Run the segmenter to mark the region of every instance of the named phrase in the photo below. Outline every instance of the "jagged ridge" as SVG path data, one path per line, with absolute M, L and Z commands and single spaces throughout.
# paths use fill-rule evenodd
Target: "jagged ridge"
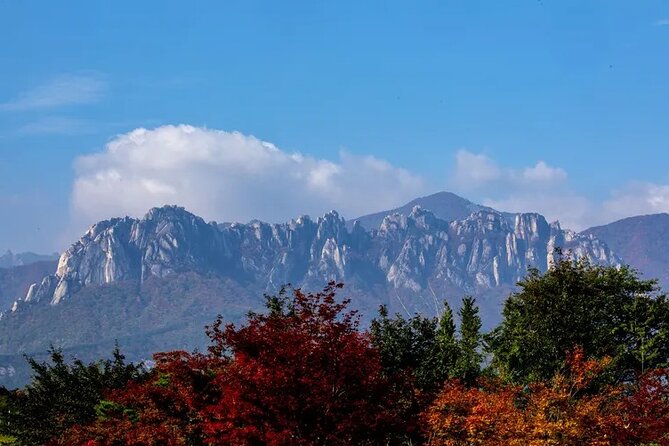
M 517 214 L 513 223 L 507 215 L 486 209 L 477 210 L 463 220 L 448 221 L 440 219 L 428 210 L 416 205 L 408 215 L 388 214 L 377 229 L 366 230 L 357 222 L 348 229 L 345 221 L 334 210 L 315 220 L 303 216 L 284 224 L 269 224 L 257 221 L 246 224 L 224 224 L 208 223 L 180 207 L 167 206 L 152 209 L 142 219 L 118 218 L 97 223 L 61 256 L 56 272 L 30 287 L 26 297 L 13 305 L 14 312 L 27 305 L 47 302 L 55 306 L 84 287 L 124 281 L 143 281 L 150 277 L 164 277 L 173 273 L 192 271 L 212 273 L 271 292 L 287 282 L 302 287 L 320 287 L 328 280 L 343 281 L 360 294 L 394 296 L 390 303 L 410 314 L 414 312 L 433 313 L 439 310 L 438 301 L 456 292 L 477 294 L 501 286 L 514 286 L 531 265 L 545 271 L 552 260 L 556 246 L 603 264 L 619 264 L 621 260 L 596 238 L 561 229 L 558 222 L 550 224 L 541 215 L 534 213 Z

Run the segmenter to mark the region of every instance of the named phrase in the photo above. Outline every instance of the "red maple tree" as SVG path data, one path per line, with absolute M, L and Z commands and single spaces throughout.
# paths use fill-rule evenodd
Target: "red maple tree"
M 304 293 L 297 288 L 292 296 L 282 295 L 268 300 L 268 314 L 251 314 L 244 326 L 224 325 L 220 319 L 208 331 L 213 343 L 207 355 L 176 352 L 158 355 L 156 367 L 150 379 L 109 395 L 108 400 L 101 405 L 97 421 L 91 425 L 75 427 L 61 437 L 60 444 L 114 445 L 178 445 L 195 444 L 226 445 L 345 445 L 384 444 L 391 437 L 411 429 L 403 411 L 411 404 L 400 395 L 411 395 L 411 386 L 400 377 L 389 378 L 383 375 L 378 353 L 372 346 L 368 335 L 359 331 L 355 313 L 345 309 L 349 301 L 338 302 L 335 296 L 341 284 L 330 283 L 321 293 Z
M 359 332 L 354 312 L 346 312 L 347 301 L 337 302 L 334 295 L 341 284 L 330 283 L 321 293 L 313 294 L 295 290 L 291 301 L 274 300 L 269 314 L 252 316 L 244 327 L 215 325 L 210 332 L 214 345 L 211 353 L 219 355 L 231 354 L 232 361 L 214 383 L 221 389 L 222 398 L 207 409 L 208 419 L 205 425 L 207 440 L 213 444 L 327 445 L 377 444 L 390 434 L 402 428 L 401 404 L 393 390 L 398 387 L 384 378 L 378 353 L 372 348 L 368 335 Z

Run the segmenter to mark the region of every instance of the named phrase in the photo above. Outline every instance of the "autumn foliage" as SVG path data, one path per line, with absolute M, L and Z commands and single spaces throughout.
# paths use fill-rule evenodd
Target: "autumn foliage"
M 640 377 L 638 381 L 614 386 L 598 383 L 610 362 L 609 358 L 586 360 L 580 347 L 569 354 L 565 371 L 557 374 L 548 382 L 537 382 L 528 386 L 513 385 L 486 379 L 474 387 L 467 387 L 456 381 L 448 382 L 424 415 L 425 428 L 431 444 L 448 446 L 467 445 L 600 445 L 669 445 L 669 383 L 666 369 L 657 369 Z
M 149 379 L 142 382 L 129 382 L 125 388 L 109 392 L 105 399 L 101 400 L 95 408 L 97 419 L 88 425 L 74 426 L 62 435 L 55 439 L 52 443 L 62 445 L 174 445 L 185 445 L 202 444 L 205 409 L 218 399 L 220 392 L 212 386 L 213 379 L 223 370 L 221 361 L 198 354 L 190 354 L 186 352 L 172 352 L 155 355 L 156 365 Z
M 285 294 L 269 299 L 267 314 L 251 314 L 245 326 L 224 325 L 220 319 L 208 330 L 213 343 L 207 355 L 176 352 L 158 355 L 152 378 L 141 383 L 131 383 L 122 391 L 111 392 L 98 406 L 98 420 L 86 426 L 75 426 L 56 442 L 61 444 L 110 445 L 132 444 L 143 445 L 320 445 L 383 444 L 407 429 L 401 390 L 412 391 L 409 385 L 383 375 L 378 352 L 373 349 L 368 335 L 358 330 L 354 312 L 345 312 L 347 302 L 335 302 L 335 291 L 342 285 L 330 284 L 320 293 L 308 294 L 296 289 L 291 299 Z
M 623 316 L 611 321 L 602 316 L 595 326 L 588 314 L 603 311 L 595 305 L 581 305 L 579 318 L 572 320 L 562 307 L 554 309 L 549 305 L 558 290 L 564 301 L 566 286 L 577 300 L 589 298 L 593 285 L 600 301 L 621 281 L 625 287 L 637 289 L 630 272 L 599 271 L 587 263 L 573 264 L 563 261 L 542 278 L 533 272 L 531 289 L 511 297 L 502 328 L 488 338 L 480 333 L 481 324 L 474 298 L 466 297 L 458 313 L 458 327 L 448 304 L 440 318 L 389 316 L 384 307 L 368 331 L 360 329 L 356 313 L 336 294 L 343 286 L 332 282 L 316 294 L 293 289 L 266 298 L 266 312 L 250 314 L 243 325 L 225 324 L 220 318 L 206 330 L 212 344 L 205 353 L 178 351 L 155 354 L 155 366 L 147 371 L 126 362 L 117 350 L 113 361 L 66 364 L 62 354 L 54 351 L 51 364 L 32 362 L 37 378 L 23 390 L 0 392 L 0 444 L 30 445 L 35 444 L 100 446 L 300 445 L 519 445 L 669 446 L 669 370 L 665 368 L 669 321 L 665 298 L 624 291 Z M 539 344 L 524 352 L 516 348 L 545 338 L 545 353 Z M 606 336 L 607 330 L 626 342 L 614 346 Z M 588 333 L 571 333 L 592 326 L 597 338 L 588 340 Z M 590 344 L 582 347 L 577 339 L 587 339 Z M 527 311 L 531 304 L 544 312 Z
M 280 298 L 271 302 L 269 315 L 252 315 L 247 325 L 239 329 L 231 325 L 222 328 L 217 323 L 209 333 L 214 343 L 212 353 L 217 356 L 230 352 L 231 361 L 213 383 L 221 391 L 221 398 L 207 408 L 208 416 L 205 424 L 206 440 L 212 444 L 263 444 L 282 445 L 355 444 L 376 443 L 399 428 L 402 422 L 398 401 L 387 378 L 382 376 L 379 355 L 371 346 L 369 336 L 358 331 L 354 313 L 344 311 L 347 303 L 335 302 L 335 290 L 342 285 L 330 284 L 321 294 L 305 294 L 296 289 L 292 300 Z

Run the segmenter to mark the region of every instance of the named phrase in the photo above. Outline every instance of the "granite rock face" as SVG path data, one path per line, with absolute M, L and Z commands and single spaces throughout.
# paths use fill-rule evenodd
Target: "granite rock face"
M 477 294 L 502 287 L 512 287 L 533 266 L 545 272 L 553 260 L 554 248 L 559 247 L 601 264 L 616 265 L 622 262 L 604 243 L 592 236 L 561 229 L 557 222 L 550 224 L 539 214 L 527 213 L 511 216 L 487 209 L 476 210 L 464 219 L 449 221 L 438 218 L 429 210 L 416 206 L 407 214 L 394 213 L 385 216 L 378 227 L 368 230 L 358 223 L 349 224 L 333 210 L 315 220 L 303 216 L 283 224 L 271 224 L 255 221 L 245 224 L 226 224 L 208 223 L 178 206 L 151 209 L 143 219 L 118 218 L 100 222 L 94 225 L 60 257 L 56 272 L 30 287 L 25 298 L 15 303 L 14 310 L 36 304 L 56 305 L 72 297 L 83 287 L 129 281 L 143 282 L 150 277 L 165 277 L 174 273 L 193 271 L 226 277 L 260 290 L 272 292 L 287 283 L 309 289 L 319 289 L 329 280 L 343 281 L 360 296 L 377 303 L 390 303 L 409 314 L 414 312 L 433 313 L 440 309 L 438 301 L 454 293 Z

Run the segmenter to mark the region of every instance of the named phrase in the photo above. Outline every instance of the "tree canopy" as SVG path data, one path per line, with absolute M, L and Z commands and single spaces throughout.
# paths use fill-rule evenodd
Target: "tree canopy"
M 70 427 L 91 422 L 96 418 L 96 407 L 106 391 L 123 388 L 131 382 L 140 382 L 146 374 L 142 364 L 127 363 L 123 355 L 117 347 L 112 353 L 112 358 L 88 364 L 76 359 L 68 363 L 61 350 L 55 349 L 50 350 L 50 361 L 40 362 L 28 357 L 33 373 L 33 380 L 26 388 L 7 395 L 2 414 L 3 432 L 17 439 L 15 444 L 22 445 L 44 444 Z
M 207 354 L 172 353 L 157 356 L 157 365 L 150 379 L 109 395 L 95 422 L 71 430 L 59 440 L 63 444 L 83 444 L 92 438 L 98 445 L 132 444 L 157 445 L 161 444 L 314 445 L 384 444 L 407 428 L 402 397 L 405 393 L 396 392 L 402 385 L 400 376 L 390 378 L 383 374 L 379 354 L 372 346 L 368 335 L 359 331 L 355 313 L 346 310 L 347 301 L 337 301 L 335 295 L 341 284 L 330 283 L 321 293 L 304 293 L 298 289 L 267 298 L 267 313 L 250 313 L 247 322 L 241 326 L 225 324 L 220 318 L 207 330 L 213 344 Z
M 587 357 L 601 358 L 607 356 L 613 358 L 609 369 L 614 380 L 623 380 L 652 368 L 665 366 L 669 357 L 669 301 L 659 291 L 654 280 L 641 280 L 635 271 L 627 266 L 618 267 L 594 265 L 585 258 L 576 259 L 559 254 L 552 267 L 543 274 L 538 269 L 531 269 L 528 274 L 519 284 L 521 289 L 506 300 L 503 311 L 503 321 L 487 338 L 493 357 L 493 364 L 503 376 L 515 382 L 526 382 L 549 379 L 563 366 L 567 352 L 579 345 Z
M 357 313 L 348 309 L 349 301 L 337 295 L 343 285 L 332 282 L 318 293 L 284 289 L 277 295 L 266 297 L 266 310 L 250 314 L 243 325 L 226 324 L 220 317 L 206 330 L 212 343 L 206 352 L 171 351 L 154 355 L 155 367 L 148 372 L 138 365 L 127 363 L 118 349 L 110 360 L 85 364 L 77 360 L 68 362 L 59 350 L 52 351 L 49 363 L 30 360 L 35 375 L 31 384 L 22 390 L 0 392 L 0 444 L 183 446 L 214 445 L 456 445 L 596 444 L 604 446 L 669 445 L 669 371 L 666 367 L 668 352 L 669 305 L 653 281 L 641 280 L 633 269 L 598 266 L 585 260 L 559 256 L 547 273 L 532 270 L 506 302 L 501 325 L 488 335 L 483 335 L 475 298 L 465 295 L 456 316 L 446 302 L 439 317 L 390 317 L 384 306 L 368 331 L 360 329 Z
M 466 295 L 462 300 L 462 305 L 458 313 L 460 323 L 457 335 L 452 309 L 445 300 L 441 316 L 431 318 L 416 314 L 408 320 L 398 314 L 390 318 L 385 307 L 380 308 L 378 317 L 372 321 L 370 332 L 373 345 L 378 349 L 386 374 L 408 373 L 412 375 L 417 386 L 423 391 L 431 391 L 442 385 L 446 379 L 461 379 L 473 385 L 481 372 L 482 348 L 481 321 L 475 299 Z

